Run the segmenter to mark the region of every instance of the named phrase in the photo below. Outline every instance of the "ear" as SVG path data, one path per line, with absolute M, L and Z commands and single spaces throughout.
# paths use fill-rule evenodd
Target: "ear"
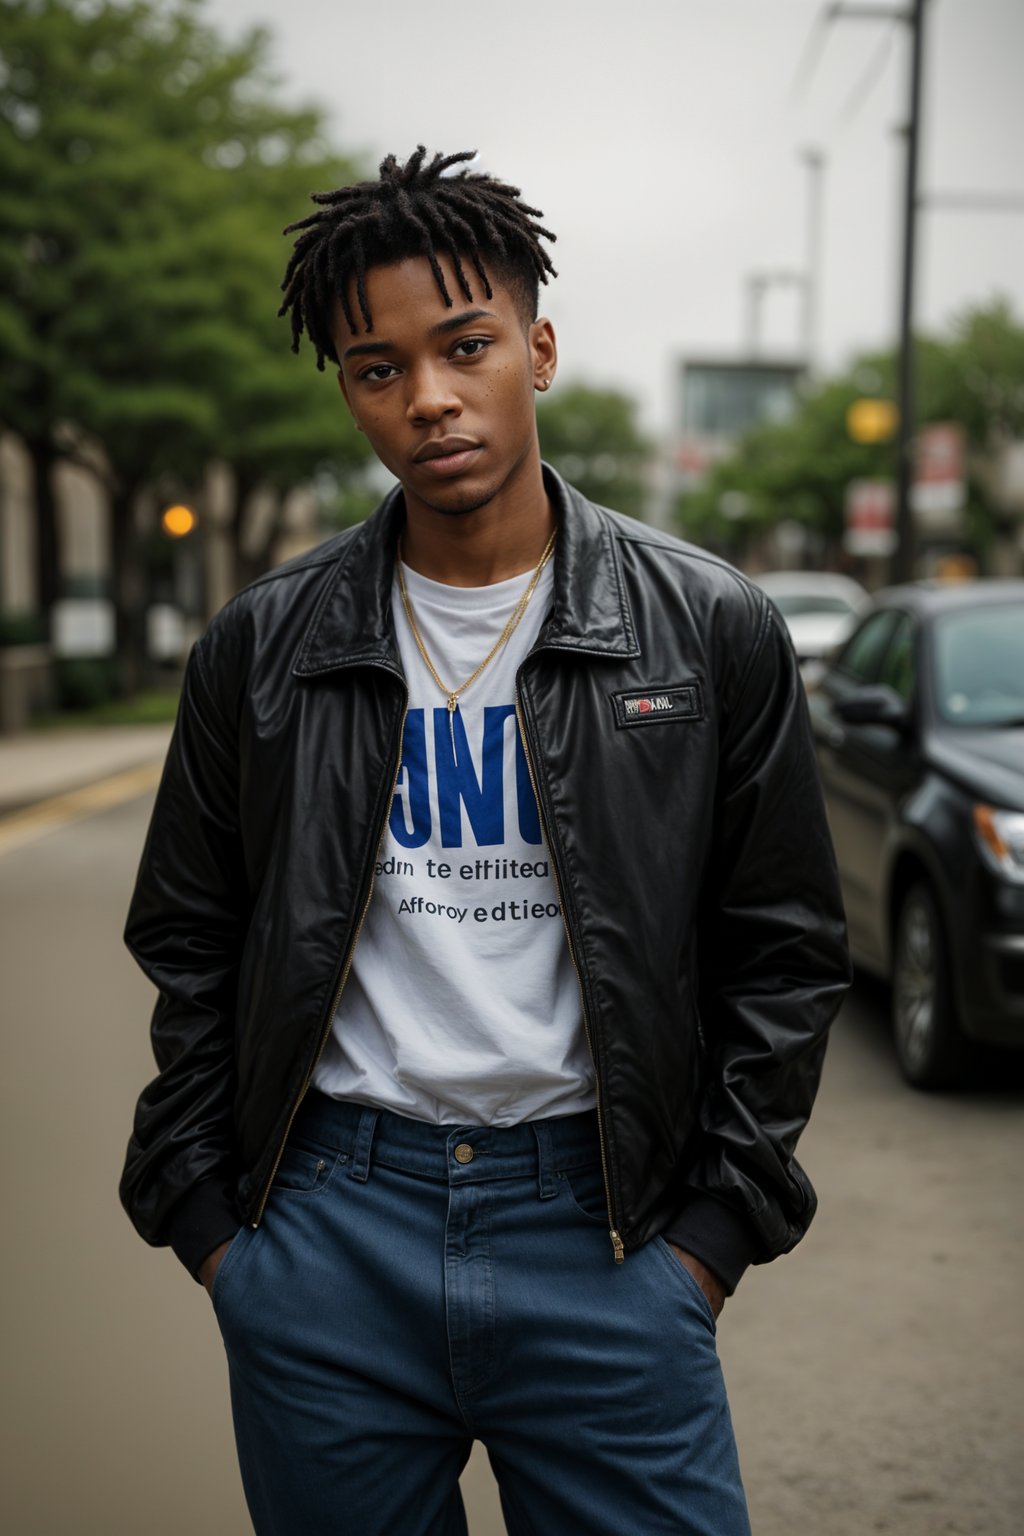
M 557 367 L 557 345 L 553 326 L 548 319 L 541 317 L 531 324 L 528 335 L 528 343 L 530 348 L 534 387 L 542 391 L 547 389 L 552 381 Z

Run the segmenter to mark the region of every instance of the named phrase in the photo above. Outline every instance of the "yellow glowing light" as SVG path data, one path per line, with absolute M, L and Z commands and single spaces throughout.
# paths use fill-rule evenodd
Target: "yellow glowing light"
M 890 441 L 897 430 L 899 415 L 897 407 L 893 401 L 880 398 L 862 398 L 853 402 L 847 410 L 846 419 L 847 431 L 853 441 L 864 444 Z
M 184 537 L 192 531 L 196 523 L 196 516 L 190 508 L 181 504 L 166 508 L 161 517 L 162 526 L 165 532 L 173 537 Z

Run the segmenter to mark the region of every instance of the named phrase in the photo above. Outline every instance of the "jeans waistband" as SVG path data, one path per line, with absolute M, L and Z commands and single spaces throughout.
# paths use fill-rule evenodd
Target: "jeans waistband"
M 538 1176 L 543 1193 L 559 1172 L 600 1163 L 600 1144 L 596 1110 L 535 1120 L 508 1127 L 428 1123 L 351 1102 L 336 1100 L 311 1088 L 298 1112 L 292 1134 L 311 1139 L 346 1155 L 351 1176 L 365 1180 L 374 1163 L 442 1181 L 463 1183 Z

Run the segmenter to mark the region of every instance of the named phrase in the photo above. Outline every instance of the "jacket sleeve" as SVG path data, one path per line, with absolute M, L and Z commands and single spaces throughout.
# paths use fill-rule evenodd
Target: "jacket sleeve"
M 815 1214 L 816 1195 L 793 1153 L 818 1089 L 828 1030 L 851 979 L 843 907 L 813 746 L 804 689 L 789 639 L 768 601 L 761 596 L 756 639 L 723 718 L 712 858 L 706 873 L 699 926 L 699 990 L 707 1069 L 693 1160 L 687 1172 L 690 1201 L 663 1234 L 701 1257 L 733 1289 L 747 1261 L 763 1262 L 793 1248 Z
M 215 703 L 205 669 L 201 640 L 193 649 L 186 672 L 178 716 L 155 805 L 127 921 L 124 941 L 159 994 L 152 1017 L 151 1038 L 159 1073 L 140 1096 L 120 1188 L 121 1200 L 139 1233 L 151 1244 L 170 1244 L 194 1276 L 206 1255 L 239 1230 L 240 1218 L 234 1204 L 233 1103 L 235 1089 L 234 1018 L 238 971 L 247 923 L 248 899 L 238 819 L 238 762 L 236 733 Z

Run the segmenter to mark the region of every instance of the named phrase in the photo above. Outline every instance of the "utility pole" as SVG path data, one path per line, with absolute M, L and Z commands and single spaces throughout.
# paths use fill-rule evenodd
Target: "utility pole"
M 912 0 L 908 18 L 910 29 L 910 109 L 906 132 L 903 257 L 900 312 L 896 522 L 897 541 L 892 564 L 893 579 L 897 582 L 911 580 L 914 572 L 915 535 L 911 497 L 914 474 L 914 454 L 916 419 L 916 381 L 913 329 L 920 134 L 923 25 L 926 0 Z
M 807 373 L 813 376 L 817 355 L 818 316 L 821 305 L 822 182 L 825 154 L 818 148 L 808 147 L 801 152 L 801 158 L 808 170 L 808 188 L 803 326 L 803 345 Z
M 910 76 L 909 115 L 905 130 L 906 145 L 899 341 L 898 422 L 896 452 L 896 546 L 890 569 L 895 583 L 912 579 L 915 564 L 914 527 L 911 494 L 914 474 L 915 416 L 915 381 L 913 327 L 917 213 L 919 206 L 918 186 L 924 16 L 926 0 L 910 0 L 906 9 L 895 9 L 886 5 L 862 5 L 832 4 L 827 14 L 828 20 L 898 20 L 908 24 L 910 35 Z
M 757 357 L 760 347 L 760 331 L 761 307 L 767 283 L 766 275 L 758 273 L 751 273 L 746 277 L 747 297 L 747 325 L 746 330 L 748 355 L 752 358 Z
M 747 275 L 746 281 L 747 293 L 747 347 L 750 358 L 756 358 L 760 350 L 762 305 L 768 288 L 790 286 L 805 287 L 808 279 L 806 274 L 788 270 L 754 272 Z

